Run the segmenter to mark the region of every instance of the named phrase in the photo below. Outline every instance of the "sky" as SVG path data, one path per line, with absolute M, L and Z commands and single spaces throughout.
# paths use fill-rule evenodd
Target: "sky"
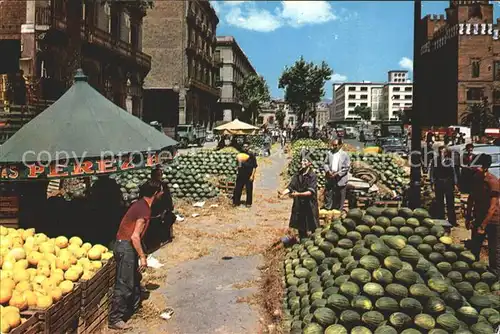
M 387 81 L 387 71 L 401 69 L 410 71 L 410 78 L 413 65 L 413 1 L 310 1 L 211 1 L 220 21 L 217 27 L 217 36 L 230 35 L 234 37 L 260 75 L 265 78 L 271 91 L 271 96 L 275 98 L 283 97 L 284 92 L 278 88 L 278 80 L 285 66 L 291 66 L 302 54 L 306 60 L 319 63 L 324 59 L 334 71 L 331 82 L 325 85 L 325 98 L 332 98 L 332 83 L 364 81 L 381 82 Z M 423 1 L 422 10 L 423 16 L 427 14 L 445 14 L 444 9 L 448 7 L 449 1 Z M 500 9 L 499 1 L 494 1 L 496 17 Z

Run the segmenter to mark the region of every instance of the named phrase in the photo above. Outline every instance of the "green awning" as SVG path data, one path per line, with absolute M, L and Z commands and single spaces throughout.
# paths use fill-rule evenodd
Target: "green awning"
M 74 85 L 58 100 L 48 108 L 24 126 L 0 147 L 0 165 L 17 164 L 21 162 L 36 162 L 38 156 L 45 161 L 55 161 L 68 153 L 70 159 L 97 159 L 103 155 L 109 157 L 111 153 L 117 156 L 135 152 L 158 152 L 166 148 L 177 144 L 177 142 L 111 102 L 88 84 L 87 79 L 82 70 L 78 70 L 75 79 Z

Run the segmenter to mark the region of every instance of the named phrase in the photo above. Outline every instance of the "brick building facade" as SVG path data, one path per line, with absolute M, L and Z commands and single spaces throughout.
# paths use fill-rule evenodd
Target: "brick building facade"
M 146 1 L 116 2 L 75 0 L 31 1 L 5 0 L 0 3 L 0 45 L 8 46 L 7 64 L 0 69 L 1 74 L 22 73 L 28 84 L 29 99 L 54 100 L 60 97 L 71 84 L 74 72 L 79 66 L 89 76 L 89 83 L 116 104 L 140 117 L 142 112 L 142 83 L 151 66 L 151 58 L 142 52 L 142 21 L 146 13 Z
M 498 39 L 499 21 L 494 22 L 493 7 L 487 0 L 475 1 L 460 1 L 452 0 L 446 10 L 446 15 L 426 15 L 421 22 L 421 58 L 415 70 L 418 71 L 419 99 L 424 125 L 450 125 L 461 124 L 463 116 L 471 104 L 480 103 L 486 97 L 493 111 L 499 115 L 500 105 L 500 43 Z
M 145 81 L 145 121 L 159 121 L 165 127 L 171 127 L 181 124 L 200 124 L 210 127 L 218 117 L 217 102 L 220 96 L 220 90 L 215 86 L 219 79 L 219 62 L 214 56 L 216 45 L 216 30 L 219 20 L 208 0 L 191 0 L 189 1 L 156 1 L 153 9 L 149 12 L 144 25 L 144 51 L 153 56 L 152 69 Z

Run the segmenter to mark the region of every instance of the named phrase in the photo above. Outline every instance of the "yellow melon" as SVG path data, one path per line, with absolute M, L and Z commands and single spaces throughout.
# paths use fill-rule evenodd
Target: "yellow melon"
M 38 284 L 41 285 L 44 280 L 49 279 L 44 275 L 36 275 L 32 280 L 31 282 L 34 284 Z
M 24 248 L 18 247 L 17 248 L 13 248 L 13 249 L 9 251 L 8 256 L 10 255 L 11 256 L 17 261 L 24 259 L 26 259 L 26 250 L 25 252 Z
M 28 304 L 26 299 L 22 293 L 13 293 L 13 294 L 10 300 L 9 301 L 9 305 L 12 306 L 16 307 L 21 311 L 22 311 L 28 308 Z
M 90 271 L 85 271 L 82 276 L 81 279 L 84 280 L 90 280 L 95 274 L 94 272 L 89 270 Z
M 37 266 L 40 260 L 42 260 L 43 256 L 40 252 L 36 251 L 31 251 L 33 252 L 28 253 L 27 258 L 29 264 L 33 266 Z
M 5 226 L 1 225 L 0 226 L 0 235 L 3 236 L 7 236 L 8 234 L 8 230 Z
M 22 293 L 24 292 L 32 289 L 32 283 L 31 283 L 28 281 L 22 281 L 18 283 L 17 283 L 14 291 L 17 292 Z
M 60 269 L 64 271 L 68 270 L 70 268 L 71 264 L 70 257 L 68 256 L 64 256 L 56 259 L 56 268 Z
M 83 249 L 87 251 L 88 252 L 92 247 L 93 246 L 89 243 L 88 242 L 84 243 L 81 247 Z
M 79 247 L 81 247 L 83 244 L 83 242 L 81 238 L 76 236 L 72 237 L 71 237 L 69 241 L 70 244 L 74 244 L 78 246 Z
M 9 333 L 11 330 L 11 328 L 9 324 L 9 320 L 2 315 L 1 317 L 0 315 L 0 329 L 1 333 Z
M 108 251 L 108 252 L 103 253 L 101 256 L 101 260 L 108 260 L 112 258 L 113 257 L 113 253 Z
M 49 240 L 47 236 L 44 234 L 42 233 L 38 233 L 34 235 L 35 243 L 37 244 L 41 244 Z
M 20 270 L 26 270 L 28 268 L 29 264 L 27 260 L 26 259 L 22 259 L 18 261 L 14 264 L 14 266 L 13 270 L 15 271 Z
M 37 275 L 42 275 L 48 277 L 50 276 L 51 272 L 50 264 L 47 266 L 39 266 L 37 269 Z
M 63 293 L 62 294 L 62 289 L 58 287 L 54 287 L 50 292 L 50 295 L 53 301 L 56 302 L 57 302 L 62 299 Z
M 73 254 L 74 254 L 75 258 L 77 258 L 78 259 L 87 257 L 87 252 L 86 250 L 82 248 L 79 248 L 75 250 Z
M 0 270 L 0 281 L 1 281 L 8 278 L 12 278 L 13 276 L 13 271 L 11 270 Z
M 16 284 L 12 278 L 7 278 L 0 280 L 0 287 L 10 288 L 11 290 L 15 288 Z
M 4 314 L 12 312 L 19 314 L 20 312 L 20 311 L 17 307 L 11 306 L 6 306 L 2 307 L 2 309 L 3 314 Z
M 61 289 L 63 295 L 65 295 L 73 291 L 74 285 L 74 284 L 72 281 L 66 280 L 59 284 L 59 288 Z
M 91 264 L 94 269 L 101 269 L 102 267 L 102 262 L 98 261 L 92 261 Z
M 29 229 L 27 229 L 23 231 L 21 235 L 22 235 L 23 240 L 25 240 L 25 242 L 28 238 L 32 237 L 31 238 L 35 235 L 35 229 L 31 228 Z
M 83 269 L 82 265 L 77 264 L 73 265 L 70 269 L 75 270 L 79 275 L 83 274 L 84 269 Z
M 39 249 L 41 253 L 44 253 L 55 254 L 55 245 L 51 242 L 48 241 L 41 244 L 40 243 Z
M 107 252 L 109 250 L 106 247 L 100 244 L 97 244 L 93 246 L 93 248 L 97 248 L 101 253 Z
M 68 280 L 74 282 L 78 281 L 79 277 L 80 279 L 80 275 L 76 270 L 72 269 L 67 270 L 64 275 L 65 280 Z
M 9 312 L 7 313 L 2 315 L 2 323 L 5 322 L 10 330 L 15 328 L 19 326 L 21 323 L 21 318 L 19 313 L 13 312 Z M 5 326 L 2 326 L 2 333 L 4 333 L 3 328 Z
M 4 259 L 4 256 L 2 255 L 0 255 L 0 269 L 2 267 Z
M 23 241 L 22 237 L 17 235 L 17 236 L 12 237 L 12 248 L 22 248 L 24 244 L 24 239 Z
M 5 286 L 4 288 L 3 284 L 1 287 L 0 285 L 0 302 L 1 304 L 5 304 L 9 302 L 12 296 L 12 288 Z
M 15 262 L 9 259 L 5 259 L 2 265 L 2 270 L 12 271 L 14 268 L 14 266 Z
M 62 236 L 60 236 L 55 239 L 55 245 L 59 247 L 60 249 L 64 249 L 64 248 L 68 247 L 69 243 L 69 241 L 66 237 Z
M 46 295 L 38 294 L 36 299 L 37 303 L 36 304 L 37 308 L 44 309 L 46 309 L 53 305 L 53 300 L 51 295 Z
M 23 294 L 27 301 L 28 307 L 28 308 L 32 308 L 37 306 L 37 297 L 34 291 L 27 290 L 23 292 Z
M 89 250 L 87 255 L 90 260 L 100 260 L 102 254 L 101 249 L 94 247 Z
M 42 284 L 42 286 L 43 290 L 47 291 L 51 289 L 52 289 L 57 286 L 56 282 L 53 279 L 49 278 L 48 279 L 43 281 Z
M 30 277 L 30 273 L 23 269 L 19 269 L 15 271 L 14 270 L 13 280 L 17 283 L 21 282 L 22 281 L 29 281 Z

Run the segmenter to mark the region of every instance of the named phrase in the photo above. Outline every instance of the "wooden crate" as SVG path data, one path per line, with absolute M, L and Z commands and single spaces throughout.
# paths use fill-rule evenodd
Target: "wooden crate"
M 114 280 L 116 269 L 116 264 L 114 259 L 109 259 L 104 265 L 96 274 L 92 279 L 81 283 L 82 294 L 81 297 L 81 306 L 80 315 L 78 323 L 78 333 L 91 333 L 93 329 L 104 321 L 103 326 L 107 326 L 107 318 L 109 314 L 110 293 L 112 284 L 114 285 Z M 100 318 L 102 316 L 104 320 Z
M 80 316 L 81 304 L 81 289 L 79 285 L 75 285 L 75 289 L 70 293 L 65 296 L 59 301 L 46 310 L 34 310 L 34 313 L 38 315 L 39 320 L 43 323 L 42 330 L 38 333 L 52 334 L 56 333 L 59 334 L 72 333 L 77 329 L 79 316 Z
M 378 207 L 391 208 L 400 208 L 401 206 L 401 202 L 399 201 L 377 201 L 373 204 Z
M 9 332 L 11 334 L 34 334 L 43 333 L 44 328 L 43 325 L 38 316 L 38 314 L 26 313 L 22 312 L 20 316 L 26 316 L 28 317 L 27 321 Z
M 235 182 L 231 181 L 224 181 L 220 180 L 218 186 L 219 189 L 223 192 L 227 194 L 232 194 L 234 191 L 235 186 Z

